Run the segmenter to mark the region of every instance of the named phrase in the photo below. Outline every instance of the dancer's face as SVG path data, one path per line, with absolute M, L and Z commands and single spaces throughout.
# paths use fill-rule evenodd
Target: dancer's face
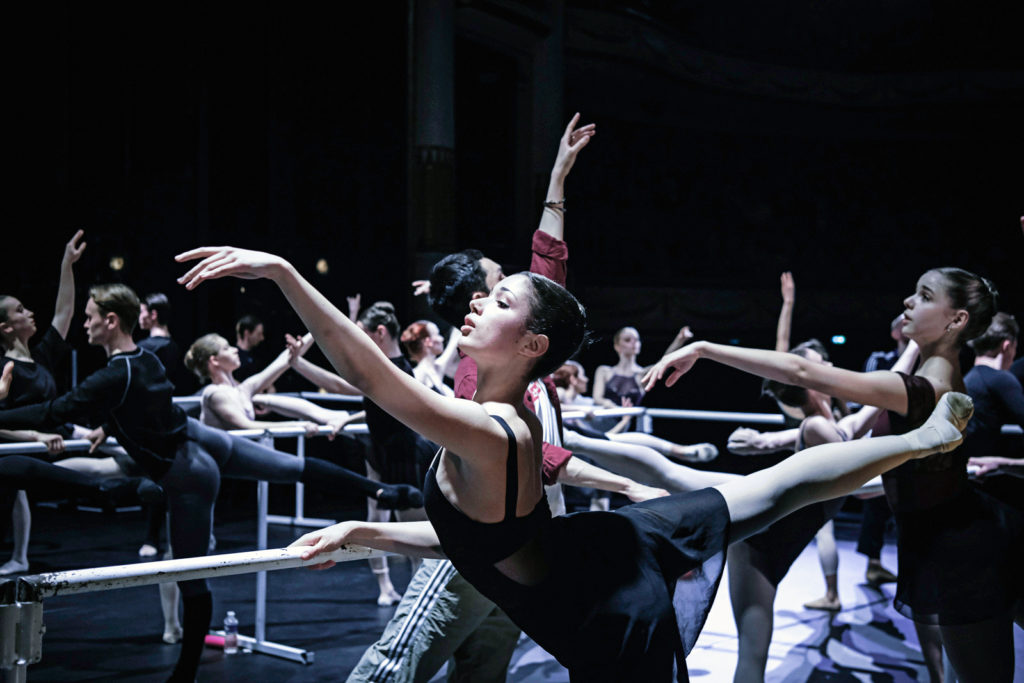
M 155 316 L 152 316 L 145 302 L 140 304 L 139 323 L 139 327 L 144 330 L 150 330 L 153 325 Z
M 444 350 L 444 338 L 440 333 L 439 329 L 435 323 L 429 323 L 426 325 L 427 337 L 425 340 L 425 345 L 430 352 L 434 355 L 440 355 Z
M 211 357 L 217 364 L 221 368 L 228 372 L 232 372 L 240 367 L 241 364 L 238 349 L 234 346 L 230 345 L 226 339 L 222 339 L 217 354 Z
M 624 328 L 620 333 L 617 340 L 614 345 L 616 351 L 621 355 L 631 356 L 636 357 L 640 352 L 641 346 L 641 342 L 639 334 L 634 328 Z
M 516 275 L 499 280 L 488 296 L 475 299 L 470 304 L 471 311 L 460 330 L 463 336 L 459 346 L 479 363 L 486 358 L 501 362 L 519 354 L 525 344 L 537 335 L 526 330 L 525 324 L 529 318 L 532 293 L 532 288 L 526 276 Z
M 92 345 L 102 346 L 108 341 L 118 328 L 118 323 L 116 315 L 112 313 L 104 314 L 91 297 L 87 301 L 85 309 L 85 315 L 84 328 L 86 332 L 88 343 Z
M 26 342 L 37 330 L 33 312 L 26 308 L 23 303 L 13 297 L 7 297 L 5 301 L 6 309 L 6 320 L 1 327 L 5 338 L 17 339 Z
M 904 300 L 905 311 L 903 315 L 903 325 L 902 330 L 904 335 L 920 344 L 937 341 L 951 332 L 949 328 L 959 313 L 953 308 L 947 292 L 945 279 L 939 272 L 929 271 L 918 280 L 915 292 Z
M 486 275 L 485 281 L 489 290 L 493 290 L 494 286 L 506 277 L 500 264 L 486 257 L 482 257 L 479 261 L 480 265 L 483 269 Z

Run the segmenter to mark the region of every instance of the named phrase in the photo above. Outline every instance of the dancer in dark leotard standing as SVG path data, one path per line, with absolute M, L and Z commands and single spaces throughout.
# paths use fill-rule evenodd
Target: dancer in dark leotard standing
M 932 680 L 942 679 L 941 647 L 945 649 L 961 681 L 1007 681 L 1012 678 L 1014 662 L 1012 623 L 1024 624 L 1024 585 L 1018 579 L 1024 568 L 1024 514 L 969 486 L 966 475 L 966 453 L 952 452 L 909 462 L 883 476 L 886 494 L 897 518 L 899 571 L 895 607 L 915 621 Z M 849 401 L 886 408 L 894 435 L 919 426 L 940 398 L 949 392 L 966 390 L 959 369 L 959 353 L 963 344 L 985 332 L 997 309 L 996 291 L 988 280 L 958 268 L 940 268 L 928 271 L 918 280 L 915 292 L 904 300 L 903 333 L 919 345 L 922 362 L 914 375 L 886 372 L 860 373 L 812 363 L 792 355 L 699 342 L 662 359 L 649 376 L 649 386 L 668 372 L 670 384 L 702 357 L 765 377 L 817 390 Z

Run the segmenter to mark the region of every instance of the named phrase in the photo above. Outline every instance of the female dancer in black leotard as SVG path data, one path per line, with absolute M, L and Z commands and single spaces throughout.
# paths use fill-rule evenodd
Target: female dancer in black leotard
M 1024 585 L 1018 580 L 1024 565 L 1024 514 L 978 491 L 966 481 L 966 453 L 954 452 L 915 461 L 886 474 L 882 479 L 898 525 L 899 576 L 895 606 L 916 623 L 933 680 L 941 680 L 941 646 L 945 648 L 961 681 L 1009 681 L 1013 674 L 1012 622 L 1024 625 Z M 903 333 L 920 346 L 921 363 L 914 376 L 887 371 L 860 373 L 809 362 L 792 355 L 699 342 L 663 358 L 646 378 L 649 387 L 667 372 L 671 385 L 700 358 L 708 358 L 761 376 L 823 392 L 842 399 L 887 409 L 893 434 L 919 426 L 936 402 L 948 392 L 965 390 L 959 367 L 959 352 L 964 343 L 985 331 L 997 309 L 995 289 L 989 281 L 958 268 L 937 268 L 922 275 L 913 294 L 905 299 Z
M 541 426 L 522 403 L 529 379 L 552 372 L 582 341 L 586 319 L 582 308 L 567 291 L 542 276 L 524 273 L 501 280 L 487 297 L 474 300 L 462 331 L 461 349 L 475 359 L 479 374 L 475 401 L 443 398 L 394 366 L 365 335 L 282 259 L 273 255 L 230 248 L 201 248 L 177 256 L 178 261 L 202 260 L 179 280 L 191 289 L 211 277 L 267 277 L 278 284 L 339 373 L 414 430 L 443 445 L 425 482 L 429 522 L 386 524 L 350 523 L 308 534 L 296 543 L 309 546 L 307 558 L 350 541 L 407 550 L 440 545 L 463 575 L 581 680 L 686 680 L 684 653 L 696 638 L 716 587 L 727 542 L 744 538 L 800 506 L 848 493 L 870 478 L 913 457 L 934 453 L 959 443 L 970 410 L 968 398 L 958 395 L 945 400 L 925 427 L 903 436 L 823 446 L 796 454 L 778 466 L 712 489 L 665 497 L 607 512 L 586 512 L 553 519 L 548 512 L 541 479 Z M 677 619 L 677 608 L 690 616 Z
M 12 362 L 12 384 L 9 396 L 0 402 L 0 409 L 33 403 L 57 397 L 57 385 L 53 374 L 57 365 L 71 351 L 65 340 L 73 314 L 75 288 L 73 266 L 84 251 L 86 245 L 81 242 L 84 232 L 79 230 L 66 245 L 61 263 L 58 289 L 52 322 L 39 340 L 30 347 L 29 342 L 37 330 L 33 314 L 14 296 L 0 295 L 0 345 L 3 351 L 3 363 Z M 0 567 L 0 576 L 28 570 L 27 552 L 31 523 L 31 512 L 25 492 L 19 490 L 11 512 L 13 544 L 12 558 Z M 45 444 L 50 455 L 62 453 L 64 449 L 63 438 L 71 435 L 69 429 L 59 433 L 42 432 L 31 430 L 0 430 L 0 440 L 41 442 Z M 0 510 L 0 514 L 6 514 L 6 510 Z

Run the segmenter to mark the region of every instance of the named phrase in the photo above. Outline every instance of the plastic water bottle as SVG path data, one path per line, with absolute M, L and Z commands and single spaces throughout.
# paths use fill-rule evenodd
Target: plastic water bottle
M 238 621 L 234 611 L 228 611 L 224 621 L 224 654 L 236 654 L 238 650 Z

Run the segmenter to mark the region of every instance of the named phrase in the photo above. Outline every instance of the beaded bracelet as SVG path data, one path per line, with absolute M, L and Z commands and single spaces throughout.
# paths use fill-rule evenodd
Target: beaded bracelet
M 563 197 L 561 200 L 555 201 L 544 201 L 544 207 L 560 211 L 564 213 L 566 212 L 565 204 L 567 200 Z

